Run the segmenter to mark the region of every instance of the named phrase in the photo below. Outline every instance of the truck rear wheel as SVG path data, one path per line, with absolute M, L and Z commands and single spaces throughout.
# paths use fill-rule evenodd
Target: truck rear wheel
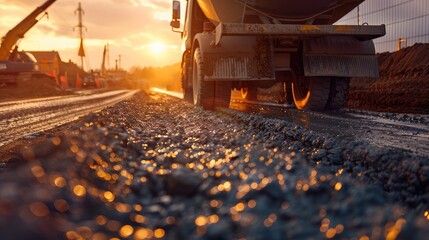
M 327 109 L 332 110 L 337 110 L 341 108 L 346 104 L 347 100 L 348 91 L 349 91 L 350 78 L 344 77 L 332 77 L 328 102 Z
M 215 82 L 211 81 L 204 81 L 204 66 L 203 57 L 199 48 L 196 48 L 194 52 L 194 56 L 192 70 L 193 92 L 193 101 L 195 105 L 203 107 L 205 109 L 210 110 L 214 108 L 215 90 Z
M 246 88 L 241 88 L 241 96 L 243 100 L 253 101 L 257 101 L 258 90 L 257 87 L 250 87 Z
M 182 67 L 182 84 L 183 96 L 184 100 L 190 103 L 193 103 L 193 91 L 192 87 L 189 87 L 188 80 L 189 82 L 188 75 L 188 66 L 187 62 L 185 62 Z
M 297 77 L 292 83 L 292 92 L 295 105 L 299 109 L 319 111 L 325 110 L 328 100 L 330 89 L 330 79 L 325 77 L 303 77 Z

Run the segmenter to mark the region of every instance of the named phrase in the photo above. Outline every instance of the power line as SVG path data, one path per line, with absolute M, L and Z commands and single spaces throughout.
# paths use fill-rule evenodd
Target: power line
M 387 7 L 372 11 L 364 13 L 365 14 L 360 14 L 360 17 L 365 16 L 366 16 L 377 13 L 383 12 L 389 9 L 391 9 L 407 4 L 412 2 L 416 0 L 408 0 L 408 1 L 392 5 Z M 341 23 L 342 22 L 355 19 L 355 18 L 353 15 L 352 17 L 341 19 Z
M 429 16 L 429 12 L 428 14 L 423 15 L 407 19 L 399 21 L 389 23 L 385 24 L 386 26 L 390 25 L 394 25 L 410 21 L 422 18 L 428 16 Z

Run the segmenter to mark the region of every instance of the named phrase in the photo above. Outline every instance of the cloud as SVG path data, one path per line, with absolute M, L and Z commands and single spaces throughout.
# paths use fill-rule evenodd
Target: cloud
M 44 1 L 39 1 L 39 4 L 37 1 L 31 0 L 14 0 L 13 4 L 22 7 L 30 7 L 30 6 L 35 8 L 40 5 L 43 4 Z M 0 4 L 3 5 L 10 5 L 10 1 L 6 0 L 0 0 Z
M 88 28 L 84 30 L 86 51 L 94 67 L 100 66 L 103 47 L 108 41 L 111 46 L 111 63 L 120 53 L 123 57 L 123 66 L 127 68 L 132 66 L 165 65 L 180 62 L 180 35 L 172 32 L 169 23 L 171 16 L 171 1 L 158 0 L 80 0 L 85 13 L 83 17 L 83 24 Z M 58 0 L 48 9 L 49 19 L 44 18 L 31 29 L 25 36 L 20 45 L 22 49 L 31 50 L 59 50 L 62 59 L 76 61 L 79 33 L 75 27 L 78 23 L 78 18 L 75 14 L 79 0 Z M 5 32 L 21 20 L 37 7 L 44 3 L 44 0 L 13 0 L 0 0 L 0 29 Z M 143 48 L 155 42 L 162 42 L 167 46 L 168 54 L 154 60 L 152 56 Z
M 170 3 L 169 1 L 161 0 L 110 0 L 115 3 L 128 5 L 135 6 L 139 6 L 148 7 L 154 9 L 167 9 L 170 7 Z
M 134 6 L 139 6 L 141 1 L 137 0 L 112 0 L 112 2 L 122 4 L 126 4 Z
M 153 1 L 149 1 L 151 2 L 159 8 L 165 10 L 170 9 L 171 5 L 171 1 L 157 0 L 151 0 Z

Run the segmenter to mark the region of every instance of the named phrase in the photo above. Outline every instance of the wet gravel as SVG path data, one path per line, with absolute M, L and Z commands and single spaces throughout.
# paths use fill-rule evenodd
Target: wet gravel
M 200 110 L 180 100 L 164 96 L 139 94 L 130 100 L 86 117 L 63 134 L 14 156 L 12 161 L 25 163 L 6 170 L 0 177 L 0 229 L 3 239 L 217 239 L 424 239 L 429 235 L 429 159 L 396 150 L 376 147 L 364 142 L 353 142 L 307 130 L 283 120 L 268 119 L 227 109 L 211 112 Z
M 347 109 L 345 110 L 341 110 L 346 113 L 357 114 L 363 114 L 372 117 L 383 118 L 395 121 L 407 123 L 416 123 L 423 124 L 429 126 L 429 115 L 427 114 L 412 114 L 400 113 L 378 112 L 373 112 L 361 110 L 353 109 Z

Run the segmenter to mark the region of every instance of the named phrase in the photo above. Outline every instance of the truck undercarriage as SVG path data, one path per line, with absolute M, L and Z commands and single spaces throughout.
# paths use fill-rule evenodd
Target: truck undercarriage
M 331 5 L 322 7 L 317 3 L 313 12 L 290 16 L 283 12 L 283 17 L 271 13 L 283 11 L 267 11 L 261 1 L 200 1 L 188 1 L 186 16 L 182 37 L 186 47 L 182 62 L 182 80 L 185 99 L 204 108 L 225 107 L 229 105 L 231 89 L 240 89 L 245 97 L 249 99 L 255 98 L 258 88 L 268 87 L 281 82 L 285 87 L 286 98 L 294 101 L 297 108 L 318 111 L 342 108 L 346 100 L 349 80 L 352 77 L 378 77 L 378 67 L 375 55 L 375 49 L 372 39 L 385 35 L 385 26 L 368 26 L 332 25 L 333 21 L 344 15 L 362 1 L 332 1 Z M 177 28 L 180 14 L 173 12 L 172 26 Z M 279 6 L 288 6 L 288 0 L 285 4 L 272 0 Z M 313 14 L 313 18 L 304 17 Z

